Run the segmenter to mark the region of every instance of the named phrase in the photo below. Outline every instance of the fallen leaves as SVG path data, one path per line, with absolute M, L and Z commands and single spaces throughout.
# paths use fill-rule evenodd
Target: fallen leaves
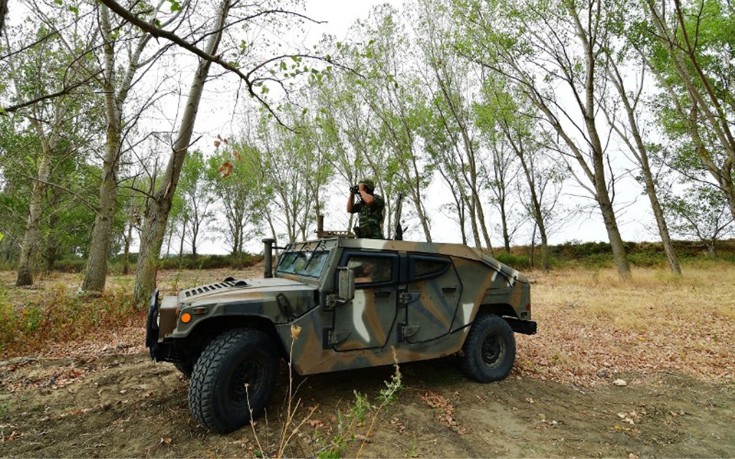
M 602 272 L 595 282 L 590 282 L 590 272 L 583 270 L 558 271 L 549 273 L 534 273 L 534 318 L 539 324 L 538 334 L 531 336 L 516 335 L 518 357 L 514 371 L 516 375 L 582 386 L 592 386 L 617 380 L 624 373 L 650 374 L 665 371 L 677 371 L 705 381 L 720 382 L 735 382 L 735 372 L 730 362 L 735 358 L 735 322 L 730 318 L 735 307 L 735 287 L 732 282 L 735 269 L 721 266 L 716 269 L 689 270 L 682 279 L 673 282 L 658 269 L 637 269 L 632 282 L 619 282 L 613 273 Z M 707 314 L 703 314 L 691 305 L 715 304 Z M 691 285 L 698 285 L 696 290 L 690 289 Z
M 466 433 L 466 429 L 460 426 L 455 417 L 455 409 L 452 403 L 447 400 L 444 396 L 431 391 L 421 394 L 421 398 L 427 405 L 435 410 L 435 419 L 441 424 L 450 428 L 461 435 L 462 434 Z

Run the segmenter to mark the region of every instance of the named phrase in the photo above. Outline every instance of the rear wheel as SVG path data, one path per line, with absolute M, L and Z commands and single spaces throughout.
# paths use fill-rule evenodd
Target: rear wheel
M 278 356 L 273 342 L 268 335 L 261 331 L 252 329 L 239 329 L 227 332 L 214 339 L 205 349 L 197 361 L 194 367 L 189 387 L 189 406 L 194 418 L 204 426 L 219 433 L 229 433 L 244 425 L 261 414 L 271 395 L 275 384 L 278 366 Z
M 461 367 L 465 373 L 480 382 L 489 382 L 502 380 L 508 376 L 514 363 L 516 348 L 513 332 L 509 324 L 502 318 L 493 314 L 479 313 L 472 325 L 463 347 L 463 354 L 461 358 Z

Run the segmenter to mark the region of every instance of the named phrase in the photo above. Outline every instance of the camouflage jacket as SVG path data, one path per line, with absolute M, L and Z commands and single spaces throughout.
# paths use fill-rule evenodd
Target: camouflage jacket
M 368 205 L 361 201 L 353 205 L 353 212 L 357 212 L 359 216 L 359 225 L 353 228 L 357 237 L 363 238 L 384 239 L 382 228 L 383 220 L 383 215 L 385 203 L 382 197 L 378 195 L 373 195 L 374 201 L 372 205 Z

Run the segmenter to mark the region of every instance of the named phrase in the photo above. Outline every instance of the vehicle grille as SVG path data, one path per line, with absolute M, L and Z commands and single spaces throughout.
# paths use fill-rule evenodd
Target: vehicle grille
M 217 283 L 195 287 L 182 292 L 185 297 L 189 297 L 211 292 L 221 289 L 225 288 L 236 287 L 242 287 L 247 286 L 246 282 L 242 280 L 235 280 L 234 278 L 228 277 L 224 281 Z

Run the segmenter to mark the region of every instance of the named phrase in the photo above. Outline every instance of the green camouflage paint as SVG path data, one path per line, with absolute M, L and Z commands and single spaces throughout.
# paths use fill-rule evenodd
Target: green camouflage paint
M 244 320 L 255 320 L 261 327 L 268 323 L 274 337 L 280 340 L 283 350 L 292 350 L 293 369 L 303 375 L 389 364 L 394 362 L 393 348 L 399 363 L 447 356 L 460 351 L 474 319 L 481 308 L 512 320 L 534 324 L 531 320 L 529 282 L 522 274 L 475 249 L 463 245 L 387 240 L 340 238 L 302 242 L 290 245 L 285 252 L 300 252 L 306 255 L 320 251 L 329 252 L 319 277 L 311 277 L 274 271 L 276 277 L 268 279 L 229 280 L 183 291 L 179 295 L 162 298 L 159 313 L 159 360 L 177 361 L 188 353 L 200 352 L 210 327 L 217 322 L 218 332 L 223 328 L 242 326 Z M 336 293 L 337 270 L 350 256 L 388 258 L 395 269 L 392 280 L 378 285 L 358 286 L 352 301 L 331 306 L 328 297 Z M 301 332 L 292 347 L 291 326 L 301 326 Z M 185 324 L 180 319 L 184 312 L 191 313 L 192 320 Z

